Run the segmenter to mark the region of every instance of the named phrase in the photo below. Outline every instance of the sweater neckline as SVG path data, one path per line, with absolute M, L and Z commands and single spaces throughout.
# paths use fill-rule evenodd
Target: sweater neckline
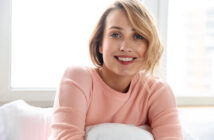
M 109 91 L 107 92 L 103 92 L 109 95 L 118 97 L 120 99 L 125 99 L 129 97 L 133 88 L 133 86 L 136 82 L 139 76 L 139 74 L 137 74 L 132 78 L 128 92 L 124 93 L 118 91 L 112 88 L 104 82 L 102 78 L 100 76 L 97 70 L 97 68 L 91 68 L 93 74 L 96 79 L 99 83 L 104 89 L 105 91 Z

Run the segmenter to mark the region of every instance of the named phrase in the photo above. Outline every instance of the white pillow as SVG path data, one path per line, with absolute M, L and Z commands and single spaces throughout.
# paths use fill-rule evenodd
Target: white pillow
M 35 107 L 28 104 L 22 100 L 17 100 L 12 102 L 11 102 L 0 107 L 0 140 L 47 140 L 50 133 L 50 119 L 52 112 L 53 108 L 45 108 Z
M 93 125 L 95 126 L 90 126 L 86 128 L 86 139 L 89 140 L 127 140 L 154 140 L 154 139 L 151 133 L 148 131 L 147 126 L 136 127 L 136 126 L 124 124 L 118 123 L 102 123 L 104 124 Z

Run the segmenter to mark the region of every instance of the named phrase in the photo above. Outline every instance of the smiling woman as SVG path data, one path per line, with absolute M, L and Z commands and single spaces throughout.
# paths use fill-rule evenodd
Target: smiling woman
M 107 8 L 102 15 L 91 36 L 89 44 L 91 59 L 96 67 L 77 67 L 71 66 L 67 68 L 63 76 L 57 93 L 55 97 L 52 130 L 49 140 L 75 139 L 85 140 L 85 129 L 87 126 L 105 123 L 115 123 L 130 124 L 136 126 L 147 125 L 151 128 L 149 133 L 151 133 L 155 140 L 167 139 L 174 140 L 183 140 L 181 126 L 178 117 L 178 113 L 174 96 L 170 86 L 159 78 L 153 76 L 153 72 L 157 65 L 162 54 L 163 48 L 160 41 L 156 27 L 151 15 L 142 4 L 136 0 L 117 0 Z M 150 140 L 154 140 L 150 136 Z

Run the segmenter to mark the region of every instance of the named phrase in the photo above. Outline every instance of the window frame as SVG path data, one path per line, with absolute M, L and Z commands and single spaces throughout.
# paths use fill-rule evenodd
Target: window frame
M 30 90 L 20 89 L 13 89 L 10 87 L 11 63 L 11 26 L 12 4 L 12 0 L 1 0 L 0 3 L 0 60 L 0 105 L 7 103 L 14 100 L 22 99 L 31 104 L 36 106 L 45 107 L 49 107 L 53 105 L 56 90 L 52 89 L 34 89 Z M 161 0 L 163 1 L 155 0 L 150 0 L 149 4 L 152 10 L 155 17 L 157 17 L 157 22 L 160 33 L 161 39 L 165 47 L 165 50 L 161 62 L 161 69 L 163 69 L 161 74 L 164 79 L 166 78 L 166 58 L 167 48 L 166 44 L 167 40 L 167 22 L 168 4 L 168 0 Z M 177 106 L 214 106 L 214 96 L 176 96 Z M 146 0 L 145 3 L 149 3 Z

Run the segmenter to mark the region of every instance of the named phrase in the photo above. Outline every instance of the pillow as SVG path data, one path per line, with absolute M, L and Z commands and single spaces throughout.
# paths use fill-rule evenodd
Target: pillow
M 95 126 L 90 126 L 86 128 L 86 139 L 89 140 L 120 140 L 118 139 L 127 140 L 154 140 L 154 139 L 147 126 L 136 127 L 136 126 L 124 124 L 118 123 L 102 123 L 104 124 L 93 125 Z
M 17 100 L 12 102 L 11 102 L 0 107 L 0 140 L 47 140 L 50 133 L 50 119 L 52 112 L 53 108 L 45 108 L 35 107 L 28 104 L 22 100 Z

